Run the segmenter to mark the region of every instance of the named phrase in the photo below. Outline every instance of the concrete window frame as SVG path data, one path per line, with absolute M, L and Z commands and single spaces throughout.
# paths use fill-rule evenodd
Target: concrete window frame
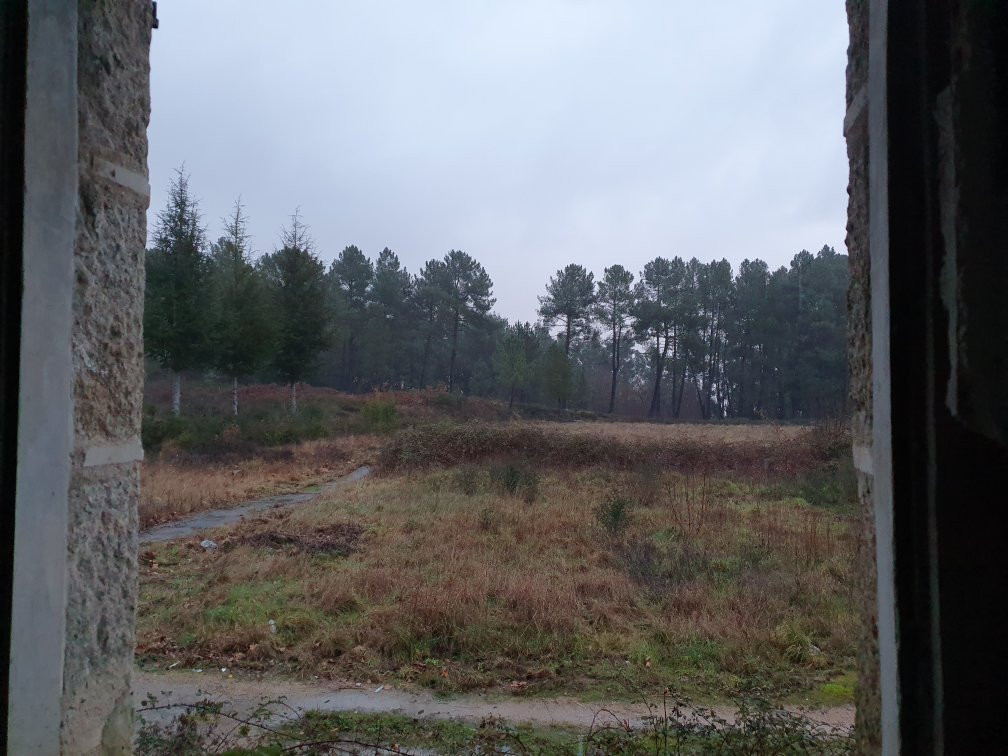
M 945 93 L 951 73 L 951 21 L 968 2 L 899 3 L 886 0 L 847 0 L 869 12 L 867 111 L 869 143 L 869 244 L 871 263 L 873 430 L 871 462 L 875 516 L 882 739 L 883 753 L 960 751 L 978 735 L 989 735 L 1000 746 L 1008 655 L 983 656 L 1003 635 L 1005 621 L 977 614 L 977 609 L 996 594 L 1008 553 L 992 526 L 969 533 L 954 527 L 951 493 L 965 490 L 976 496 L 1008 468 L 1008 452 L 962 433 L 941 397 L 949 359 L 941 278 L 945 247 L 935 101 Z M 73 444 L 72 327 L 75 227 L 78 194 L 78 4 L 49 0 L 23 0 L 30 20 L 25 29 L 22 233 L 19 264 L 23 265 L 18 353 L 17 447 L 13 517 L 7 501 L 4 524 L 14 522 L 10 575 L 9 668 L 5 676 L 7 749 L 13 753 L 59 753 L 66 628 L 68 506 Z M 989 557 L 980 570 L 972 568 L 973 550 Z M 988 514 L 966 501 L 962 510 L 977 518 Z M 964 259 L 984 254 L 982 249 L 963 249 Z M 3 446 L 5 471 L 11 451 Z
M 78 197 L 77 4 L 50 0 L 30 0 L 27 4 L 27 38 L 24 117 L 23 274 L 18 382 L 19 386 L 12 579 L 6 748 L 11 753 L 59 753 L 66 618 L 66 571 L 68 502 L 73 436 L 73 398 L 71 344 L 75 230 Z

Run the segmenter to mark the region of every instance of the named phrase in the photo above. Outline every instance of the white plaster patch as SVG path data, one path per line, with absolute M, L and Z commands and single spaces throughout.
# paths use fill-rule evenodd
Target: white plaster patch
M 866 475 L 873 475 L 873 467 L 872 449 L 870 445 L 862 444 L 855 444 L 853 447 L 853 459 L 855 468 L 859 471 Z
M 145 199 L 150 200 L 150 186 L 146 176 L 130 169 L 114 164 L 104 159 L 95 157 L 93 161 L 93 169 L 97 175 L 108 179 L 127 189 L 131 190 Z
M 85 449 L 84 467 L 91 467 L 114 464 L 120 464 L 141 461 L 144 455 L 140 438 L 135 437 L 126 443 L 111 445 L 93 446 Z
M 863 85 L 853 96 L 851 104 L 848 108 L 845 115 L 843 127 L 844 136 L 848 136 L 851 131 L 866 108 L 868 99 L 867 85 Z

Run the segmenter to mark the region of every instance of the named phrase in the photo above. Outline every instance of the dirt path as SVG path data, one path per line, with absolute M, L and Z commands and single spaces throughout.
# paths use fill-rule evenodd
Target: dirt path
M 287 507 L 305 503 L 321 495 L 359 481 L 371 473 L 371 467 L 363 466 L 349 474 L 324 485 L 318 492 L 285 494 L 252 501 L 229 508 L 222 508 L 201 512 L 180 520 L 151 528 L 139 533 L 139 544 L 169 541 L 191 536 L 202 531 L 233 524 L 247 516 L 278 507 Z
M 217 668 L 201 672 L 157 673 L 135 670 L 133 686 L 137 706 L 149 694 L 155 694 L 159 704 L 194 702 L 206 697 L 227 703 L 227 707 L 240 715 L 250 713 L 265 699 L 285 698 L 286 705 L 298 711 L 350 711 L 362 713 L 399 714 L 415 718 L 454 719 L 477 723 L 490 715 L 514 724 L 584 728 L 625 721 L 636 727 L 641 727 L 649 713 L 645 705 L 626 702 L 600 703 L 584 703 L 571 698 L 506 698 L 487 695 L 469 695 L 450 698 L 438 698 L 426 690 L 404 690 L 385 685 L 367 685 L 332 681 L 311 683 L 284 680 L 264 681 L 245 679 L 230 679 Z M 854 706 L 839 706 L 807 713 L 810 722 L 835 727 L 851 729 L 854 724 Z M 733 721 L 735 711 L 732 707 L 710 706 L 721 719 Z M 177 715 L 171 708 L 155 712 L 162 721 Z

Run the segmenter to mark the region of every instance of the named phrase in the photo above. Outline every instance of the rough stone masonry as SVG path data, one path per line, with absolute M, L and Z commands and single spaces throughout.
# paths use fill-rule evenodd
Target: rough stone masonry
M 147 210 L 149 198 L 146 131 L 150 115 L 149 52 L 153 15 L 150 0 L 85 0 L 78 5 L 79 196 L 76 225 L 72 344 L 74 411 L 74 438 L 69 499 L 66 627 L 61 738 L 64 753 L 113 753 L 130 751 L 133 731 L 131 689 L 137 596 L 137 516 L 143 376 L 142 324 Z
M 850 37 L 846 78 L 846 114 L 844 126 L 849 162 L 847 245 L 849 255 L 850 279 L 848 294 L 848 353 L 850 377 L 849 383 L 853 453 L 858 483 L 859 505 L 856 523 L 856 586 L 860 624 L 857 654 L 859 676 L 856 699 L 856 730 L 859 753 L 878 753 L 881 748 L 881 704 L 879 694 L 879 660 L 878 656 L 874 511 L 872 495 L 872 384 L 871 297 L 868 207 L 869 203 L 868 100 L 869 6 L 867 0 L 846 0 Z

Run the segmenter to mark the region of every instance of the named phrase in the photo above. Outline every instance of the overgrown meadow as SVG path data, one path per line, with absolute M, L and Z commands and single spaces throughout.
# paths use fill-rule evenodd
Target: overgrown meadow
M 372 477 L 294 509 L 277 510 L 211 535 L 220 547 L 206 552 L 195 538 L 149 549 L 141 553 L 141 600 L 137 657 L 142 664 L 227 667 L 265 673 L 413 683 L 446 692 L 477 690 L 525 695 L 571 694 L 588 699 L 618 698 L 630 683 L 652 689 L 668 686 L 699 700 L 715 700 L 755 691 L 775 700 L 825 704 L 850 702 L 854 680 L 855 615 L 851 579 L 854 534 L 849 523 L 854 489 L 843 429 L 833 427 L 685 425 L 515 419 L 494 403 L 416 396 L 355 398 L 318 395 L 304 399 L 323 431 L 313 439 L 266 447 L 249 439 L 250 429 L 226 427 L 202 444 L 167 436 L 145 465 L 145 507 L 156 507 L 153 482 L 190 469 L 197 489 L 229 466 L 260 465 L 264 490 L 330 478 L 362 463 L 376 465 Z M 167 507 L 148 521 L 178 516 Z

